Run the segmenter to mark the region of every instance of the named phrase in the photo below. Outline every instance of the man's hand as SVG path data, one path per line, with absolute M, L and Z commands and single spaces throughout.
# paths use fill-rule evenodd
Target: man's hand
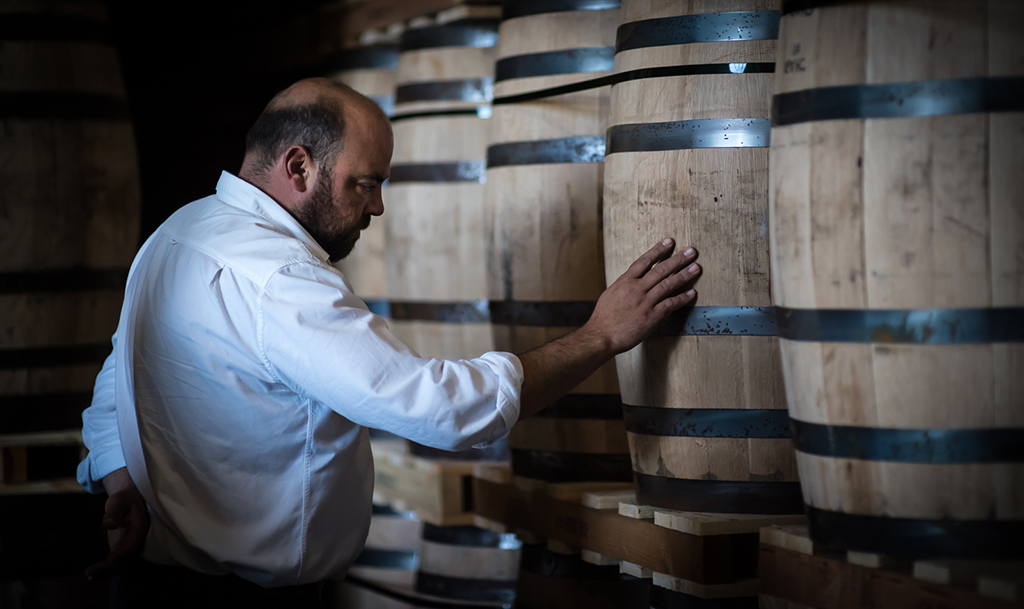
M 145 501 L 131 479 L 126 468 L 122 468 L 105 477 L 103 482 L 109 496 L 106 502 L 102 524 L 108 531 L 108 541 L 110 552 L 104 561 L 92 565 L 86 569 L 85 575 L 90 578 L 96 577 L 106 578 L 120 571 L 125 565 L 138 557 L 141 553 L 150 524 L 149 516 Z
M 692 302 L 696 296 L 695 291 L 687 288 L 702 272 L 696 263 L 697 251 L 688 247 L 672 256 L 674 245 L 671 239 L 665 239 L 642 256 L 602 294 L 589 321 L 576 331 L 519 356 L 524 370 L 524 380 L 521 393 L 520 418 L 534 414 L 563 395 L 585 379 L 613 356 L 633 348 L 671 313 Z
M 688 247 L 672 256 L 673 240 L 665 239 L 637 259 L 601 296 L 587 325 L 601 336 L 607 337 L 611 350 L 615 355 L 632 349 L 671 313 L 692 302 L 696 296 L 694 289 L 682 290 L 699 276 L 701 269 L 695 262 L 698 255 L 694 248 Z

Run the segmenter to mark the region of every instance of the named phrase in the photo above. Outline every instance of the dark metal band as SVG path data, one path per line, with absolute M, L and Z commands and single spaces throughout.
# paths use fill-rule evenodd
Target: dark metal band
M 0 429 L 5 433 L 29 433 L 59 429 L 69 429 L 82 428 L 81 412 L 90 406 L 92 398 L 92 391 L 74 392 L 21 395 L 4 395 L 0 397 L 3 406 L 0 410 Z
M 500 105 L 525 102 L 599 88 L 635 80 L 668 77 L 717 74 L 737 74 L 774 73 L 776 64 L 767 62 L 756 63 L 700 64 L 646 68 L 628 71 L 570 84 L 524 93 L 498 97 L 493 100 L 493 105 Z
M 485 448 L 456 451 L 449 451 L 426 446 L 410 441 L 408 443 L 411 454 L 423 458 L 437 460 L 482 461 L 505 461 L 509 459 L 509 449 L 507 440 L 501 440 Z
M 772 102 L 772 126 L 784 126 L 806 122 L 851 119 L 919 117 L 970 113 L 1013 112 L 1024 112 L 1024 77 L 987 77 L 980 78 L 947 79 L 868 85 L 854 85 L 816 88 L 775 95 Z
M 453 47 L 489 48 L 497 45 L 499 20 L 492 20 L 472 19 L 443 25 L 412 29 L 406 30 L 401 39 L 400 46 L 400 52 L 414 51 L 432 48 Z
M 357 557 L 354 564 L 359 566 L 385 568 L 405 570 L 416 570 L 418 563 L 418 553 L 414 550 L 387 550 L 372 548 L 364 548 L 360 555 Z
M 380 45 L 382 46 L 370 46 L 343 51 L 335 54 L 327 59 L 324 63 L 324 71 L 340 71 L 360 69 L 374 69 L 397 70 L 398 66 L 399 52 L 397 46 Z
M 367 299 L 363 301 L 366 304 L 369 311 L 374 314 L 383 317 L 390 317 L 390 303 L 388 300 L 380 299 Z
M 776 313 L 774 307 L 697 306 L 684 308 L 670 316 L 657 327 L 655 336 L 683 336 L 687 335 L 700 336 L 720 335 L 725 336 L 775 336 L 777 332 L 776 325 Z
M 411 589 L 405 587 L 401 588 L 392 587 L 373 580 L 361 578 L 357 575 L 348 574 L 345 579 L 344 584 L 372 591 L 378 598 L 370 597 L 374 601 L 379 601 L 379 596 L 399 602 L 400 606 L 412 609 L 454 609 L 452 602 L 441 600 L 433 600 L 423 596 Z M 460 602 L 457 609 L 494 609 L 494 605 L 489 603 L 475 604 Z M 100 513 L 102 514 L 102 503 Z
M 0 369 L 32 368 L 101 363 L 111 354 L 112 346 L 108 344 L 47 347 L 16 349 L 0 349 Z
M 75 43 L 103 43 L 108 44 L 112 42 L 112 35 L 109 23 L 97 20 L 67 15 L 32 13 L 10 13 L 0 16 L 0 41 L 6 42 L 23 41 L 47 41 Z
M 774 439 L 791 437 L 788 410 L 700 409 L 678 409 L 623 405 L 626 430 L 631 433 L 655 436 L 718 438 L 753 438 Z
M 480 118 L 490 118 L 490 108 L 486 106 L 483 107 L 462 109 L 428 111 L 402 114 L 388 117 L 392 123 L 413 119 L 434 118 L 460 116 L 470 116 Z
M 128 269 L 106 269 L 68 268 L 60 269 L 0 273 L 0 294 L 11 294 L 25 292 L 62 292 L 96 290 L 124 289 L 128 275 Z
M 511 603 L 515 601 L 516 580 L 507 581 L 503 580 L 475 579 L 457 578 L 432 574 L 419 571 L 417 575 L 415 588 L 418 592 L 446 598 L 470 601 L 478 601 Z
M 662 151 L 707 148 L 763 148 L 769 146 L 771 125 L 768 118 L 724 118 L 720 119 L 699 119 L 680 121 L 615 125 L 608 129 L 606 155 L 625 152 Z
M 492 300 L 487 303 L 491 322 L 495 324 L 546 327 L 557 327 L 580 326 L 586 323 L 592 314 L 596 303 L 592 301 L 524 301 Z
M 421 536 L 423 540 L 441 544 L 471 547 L 482 547 L 498 549 L 509 542 L 510 538 L 509 534 L 504 534 L 472 526 L 439 526 L 424 522 Z
M 999 560 L 1004 559 L 1024 559 L 1024 545 L 1015 542 L 1024 538 L 1024 520 L 996 520 L 914 519 L 848 514 L 807 506 L 810 533 L 814 541 L 834 548 L 896 555 L 911 558 L 928 558 L 939 556 L 946 558 Z
M 988 463 L 1024 463 L 1024 428 L 945 429 L 900 429 L 816 424 L 793 419 L 792 424 L 794 445 L 797 451 L 827 457 L 908 463 L 947 464 Z
M 650 609 L 756 609 L 760 606 L 758 596 L 723 598 L 710 598 L 706 599 L 656 586 L 650 586 Z
M 489 321 L 489 317 L 486 300 L 477 300 L 475 301 L 442 303 L 421 301 L 393 301 L 389 302 L 390 318 L 401 321 L 433 321 L 449 323 L 485 323 Z M 391 173 L 394 175 L 394 166 Z
M 420 82 L 399 85 L 396 90 L 395 100 L 397 104 L 428 101 L 463 101 L 477 103 L 483 103 L 490 102 L 493 97 L 493 79 L 489 77 L 482 77 L 456 80 Z
M 511 453 L 512 472 L 516 475 L 543 480 L 551 483 L 589 481 L 600 482 L 629 481 L 633 475 L 630 454 L 588 454 L 525 450 L 512 448 Z
M 416 520 L 416 515 L 414 511 L 400 511 L 388 505 L 376 503 L 372 503 L 371 515 L 376 516 L 382 516 Z
M 1024 307 L 961 309 L 923 309 L 915 310 L 873 309 L 869 310 L 801 309 L 777 307 L 778 334 L 782 339 L 818 342 L 845 342 L 927 344 L 932 345 L 1001 342 L 1024 342 Z
M 577 419 L 623 420 L 623 406 L 620 394 L 566 394 L 551 405 L 542 410 L 534 416 L 541 418 Z
M 505 143 L 489 146 L 487 150 L 487 168 L 511 166 L 569 163 L 592 163 L 604 161 L 605 143 L 605 136 L 577 136 L 555 139 Z
M 618 565 L 600 566 L 584 562 L 578 554 L 568 555 L 550 551 L 545 544 L 528 544 L 523 546 L 520 564 L 520 570 L 544 577 L 563 578 L 581 580 L 593 580 L 606 581 L 622 579 L 636 579 L 626 575 L 620 575 Z
M 404 164 L 393 165 L 388 180 L 390 184 L 413 182 L 485 182 L 486 160 L 481 160 L 460 161 L 444 163 Z M 398 303 L 392 303 L 393 310 Z
M 102 120 L 121 120 L 130 118 L 128 106 L 124 98 L 105 95 L 79 92 L 41 91 L 2 91 L 0 95 L 0 117 L 8 119 L 56 119 L 79 120 L 85 119 Z
M 588 10 L 603 10 L 620 8 L 621 0 L 506 0 L 503 5 L 503 20 L 526 16 L 558 12 L 566 12 Z
M 803 512 L 804 506 L 799 482 L 694 480 L 656 476 L 633 472 L 639 503 L 663 508 L 688 511 L 755 514 L 798 514 Z
M 778 38 L 780 11 L 742 11 L 740 12 L 704 13 L 643 20 L 619 25 L 616 37 L 616 53 L 639 48 L 697 43 L 754 40 L 772 40 Z
M 608 46 L 570 49 L 505 57 L 496 61 L 494 82 L 499 82 L 512 79 L 554 75 L 611 71 L 614 67 L 614 47 Z

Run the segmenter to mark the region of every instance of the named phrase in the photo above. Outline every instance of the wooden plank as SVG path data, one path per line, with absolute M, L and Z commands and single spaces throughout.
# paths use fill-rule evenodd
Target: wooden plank
M 654 518 L 654 511 L 653 507 L 639 504 L 634 500 L 620 502 L 618 510 L 619 514 L 629 518 L 650 520 Z
M 751 577 L 740 581 L 722 584 L 706 585 L 656 572 L 654 572 L 652 580 L 653 585 L 703 599 L 720 599 L 757 596 L 759 588 L 759 580 Z
M 619 504 L 625 501 L 633 501 L 635 498 L 635 492 L 631 491 L 602 491 L 584 493 L 581 498 L 581 503 L 588 507 L 596 509 L 613 509 L 618 510 Z
M 903 569 L 910 566 L 910 561 L 903 558 L 884 554 L 854 551 L 847 551 L 847 562 L 865 567 L 878 568 L 892 568 Z
M 766 544 L 810 555 L 816 554 L 818 548 L 810 537 L 808 527 L 804 525 L 776 525 L 760 529 L 760 540 L 762 544 Z
M 1007 563 L 985 561 L 963 560 L 921 560 L 913 562 L 913 576 L 918 579 L 934 583 L 954 586 L 965 585 L 975 586 L 981 575 L 990 572 L 997 572 L 1003 569 Z
M 1024 602 L 1024 566 L 1020 563 L 1006 564 L 998 569 L 988 571 L 980 575 L 978 582 L 978 591 L 980 595 L 1018 603 Z
M 648 567 L 655 571 L 703 584 L 727 583 L 734 580 L 732 558 L 733 536 L 718 536 L 700 537 L 656 526 L 653 522 L 623 517 L 609 510 L 597 510 L 577 503 L 554 498 L 544 493 L 530 492 L 519 485 L 504 485 L 476 477 L 474 481 L 475 510 L 477 514 L 494 521 L 505 523 L 515 531 L 525 531 L 543 539 L 554 539 L 575 547 L 587 549 L 610 557 Z
M 581 560 L 590 564 L 601 566 L 605 566 L 618 565 L 620 561 L 614 558 L 589 550 L 584 549 L 580 551 Z
M 810 555 L 763 543 L 760 550 L 759 571 L 762 594 L 822 609 L 904 609 L 908 607 L 926 607 L 930 609 L 1008 609 L 1019 605 L 983 596 L 971 589 L 931 583 L 913 578 L 909 573 L 865 567 L 846 562 L 841 555 Z
M 643 567 L 637 564 L 626 561 L 620 561 L 620 573 L 628 574 L 634 577 L 648 579 L 653 578 L 653 571 L 647 567 Z
M 399 509 L 415 511 L 420 519 L 439 526 L 469 525 L 474 523 L 471 498 L 466 495 L 468 479 L 472 477 L 476 462 L 464 461 L 430 460 L 407 454 L 404 446 L 381 443 L 375 444 L 373 456 L 375 472 L 374 497 Z
M 654 521 L 656 525 L 696 535 L 716 535 L 758 533 L 762 527 L 776 525 L 796 525 L 805 524 L 807 520 L 804 515 L 769 515 L 723 514 L 696 512 L 686 512 L 654 508 Z

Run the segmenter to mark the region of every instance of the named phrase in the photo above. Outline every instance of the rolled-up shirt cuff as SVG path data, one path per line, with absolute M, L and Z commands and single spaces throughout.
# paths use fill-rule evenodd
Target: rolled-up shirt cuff
M 511 353 L 505 352 L 488 352 L 477 358 L 488 365 L 498 375 L 499 383 L 497 395 L 496 406 L 505 424 L 502 432 L 493 436 L 487 441 L 476 444 L 474 448 L 484 448 L 508 435 L 519 417 L 520 409 L 521 390 L 524 378 L 523 367 L 518 357 Z
M 90 493 L 101 493 L 106 491 L 102 481 L 109 474 L 119 469 L 126 467 L 126 463 L 120 448 L 120 444 L 106 449 L 90 451 L 86 458 L 79 464 L 77 472 L 77 480 L 84 489 Z

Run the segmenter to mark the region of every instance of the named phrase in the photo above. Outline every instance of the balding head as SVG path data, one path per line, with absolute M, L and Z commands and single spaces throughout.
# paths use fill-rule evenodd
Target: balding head
M 290 146 L 304 147 L 313 161 L 319 165 L 330 167 L 344 144 L 346 122 L 353 120 L 389 124 L 387 117 L 373 101 L 345 85 L 323 78 L 314 78 L 300 81 L 279 93 L 271 100 L 247 135 L 244 161 L 240 176 L 254 183 L 261 183 L 266 173 Z
M 273 98 L 247 136 L 245 158 L 239 177 L 257 186 L 291 214 L 335 261 L 348 254 L 372 217 L 384 212 L 381 187 L 390 170 L 393 141 L 389 120 L 375 103 L 347 87 L 325 79 L 311 79 L 298 82 Z

